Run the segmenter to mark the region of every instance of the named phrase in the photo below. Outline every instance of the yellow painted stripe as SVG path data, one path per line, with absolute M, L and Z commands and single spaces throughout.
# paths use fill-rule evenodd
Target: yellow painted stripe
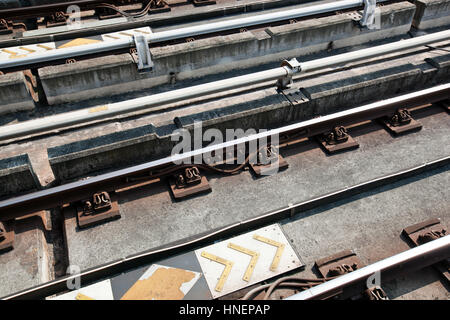
M 146 34 L 150 34 L 150 32 L 139 30 L 134 30 L 132 31 Z
M 277 247 L 277 250 L 274 258 L 271 265 L 270 270 L 275 272 L 278 266 L 285 247 L 285 245 L 281 243 L 275 241 L 255 234 L 253 237 L 254 239 L 265 243 L 273 246 Z
M 108 37 L 114 39 L 120 39 L 120 37 L 116 37 L 111 35 L 105 35 L 103 36 Z
M 52 50 L 54 49 L 45 45 L 39 44 L 35 46 L 42 48 L 43 48 L 47 50 Z
M 103 106 L 94 107 L 89 109 L 88 112 L 90 113 L 94 113 L 103 111 L 108 110 L 108 106 L 107 105 L 103 105 Z
M 57 48 L 63 48 L 72 47 L 95 43 L 102 42 L 101 40 L 98 40 L 86 38 L 77 38 L 62 45 Z
M 16 55 L 19 53 L 6 49 L 2 49 L 3 52 L 8 53 L 11 55 Z
M 76 297 L 74 298 L 77 300 L 96 300 L 92 298 L 81 293 L 78 293 Z
M 230 273 L 234 263 L 232 262 L 212 254 L 211 254 L 204 251 L 201 254 L 201 256 L 208 259 L 212 261 L 214 261 L 220 264 L 225 265 L 225 267 L 223 271 L 215 288 L 216 292 L 221 292 L 228 277 Z
M 29 48 L 23 47 L 19 47 L 19 49 L 30 52 L 31 53 L 35 52 L 37 51 Z
M 251 256 L 252 257 L 249 264 L 243 277 L 243 280 L 248 282 L 250 279 L 255 267 L 259 257 L 259 253 L 240 246 L 229 242 L 228 247 L 230 248 L 240 252 Z

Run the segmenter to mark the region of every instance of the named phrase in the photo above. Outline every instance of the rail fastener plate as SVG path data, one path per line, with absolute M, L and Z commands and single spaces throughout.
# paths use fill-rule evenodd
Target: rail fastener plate
M 344 274 L 360 268 L 364 266 L 360 260 L 354 252 L 350 250 L 346 250 L 330 256 L 316 261 L 315 266 L 319 272 L 322 277 L 326 277 L 335 276 L 334 272 L 341 270 Z
M 7 222 L 0 223 L 0 229 L 2 229 L 0 236 L 0 251 L 4 251 L 8 250 L 13 249 L 15 237 L 15 235 L 13 223 Z
M 275 163 L 271 164 L 270 163 L 265 165 L 259 164 L 254 164 L 250 163 L 249 165 L 253 171 L 257 176 L 268 175 L 269 175 L 276 172 L 274 172 L 275 169 L 282 170 L 286 169 L 290 166 L 289 165 L 284 158 L 280 155 L 278 155 L 278 159 Z
M 414 246 L 418 246 L 426 242 L 426 237 L 434 236 L 437 237 L 446 235 L 448 233 L 446 229 L 439 219 L 433 218 L 420 223 L 415 224 L 406 228 L 402 230 L 403 235 L 412 242 Z M 450 259 L 446 259 L 434 265 L 435 269 L 441 274 L 444 280 L 450 285 Z
M 337 144 L 328 144 L 322 136 L 321 136 L 316 137 L 316 138 L 318 142 L 323 148 L 324 151 L 329 154 L 334 154 L 340 152 L 351 150 L 359 148 L 359 143 L 350 136 L 348 136 L 348 140 L 345 142 Z
M 105 211 L 97 213 L 91 214 L 85 214 L 83 207 L 80 203 L 76 205 L 77 217 L 78 226 L 81 228 L 85 228 L 105 222 L 117 219 L 121 217 L 117 199 L 117 195 L 114 193 L 110 193 L 111 201 L 111 208 Z
M 446 100 L 441 102 L 440 105 L 443 108 L 449 113 L 450 113 L 450 99 L 448 99 Z
M 200 183 L 193 185 L 189 185 L 185 187 L 181 188 L 178 188 L 176 182 L 174 178 L 169 178 L 170 189 L 174 198 L 176 199 L 180 199 L 188 197 L 197 194 L 210 192 L 211 188 L 207 179 L 205 176 L 202 176 L 201 181 Z
M 388 131 L 395 135 L 401 135 L 413 132 L 420 131 L 422 128 L 422 124 L 419 122 L 413 119 L 410 120 L 412 121 L 408 124 L 399 126 L 394 126 L 389 123 L 389 120 L 383 119 L 381 122 L 385 127 Z

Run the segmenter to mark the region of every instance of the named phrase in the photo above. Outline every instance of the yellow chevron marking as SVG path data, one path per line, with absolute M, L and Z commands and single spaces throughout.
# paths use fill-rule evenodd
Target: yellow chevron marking
M 249 264 L 243 277 L 243 280 L 248 282 L 250 279 L 255 267 L 259 257 L 259 253 L 240 246 L 229 242 L 228 247 L 230 248 L 240 252 L 251 256 L 252 257 Z
M 226 281 L 230 273 L 234 263 L 232 262 L 212 254 L 211 254 L 204 251 L 201 254 L 201 256 L 208 259 L 212 261 L 214 261 L 225 266 L 224 270 L 223 271 L 215 288 L 216 292 L 221 292 Z
M 129 33 L 124 32 L 120 32 L 119 34 L 124 35 L 131 37 L 134 35 Z
M 285 245 L 281 243 L 275 241 L 261 236 L 255 234 L 253 237 L 254 239 L 268 244 L 277 247 L 277 250 L 274 258 L 271 265 L 270 270 L 272 271 L 276 271 L 285 247 Z
M 38 44 L 35 46 L 48 50 L 52 50 L 54 49 L 45 45 L 39 44 Z
M 73 47 L 82 45 L 91 44 L 95 43 L 102 42 L 101 40 L 97 40 L 85 38 L 77 38 L 58 47 L 58 48 L 62 48 Z
M 19 49 L 30 52 L 31 53 L 35 52 L 37 51 L 29 48 L 23 47 L 19 47 Z
M 2 49 L 3 52 L 8 53 L 12 56 L 16 55 L 19 53 L 6 49 Z
M 77 300 L 96 300 L 92 298 L 81 293 L 78 293 L 76 297 L 74 298 Z
M 94 107 L 89 109 L 88 112 L 90 113 L 94 113 L 103 111 L 108 110 L 108 106 L 106 105 L 101 105 L 103 106 Z
M 146 34 L 150 34 L 150 32 L 139 30 L 134 30 L 132 31 Z
M 116 37 L 111 35 L 105 35 L 103 36 L 108 37 L 114 39 L 120 39 L 120 37 Z

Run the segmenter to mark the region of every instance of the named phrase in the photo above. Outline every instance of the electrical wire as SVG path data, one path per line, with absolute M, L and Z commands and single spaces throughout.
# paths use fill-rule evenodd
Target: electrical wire
M 262 285 L 249 291 L 241 300 L 248 300 L 254 295 L 259 292 L 263 290 L 268 289 L 265 295 L 264 300 L 268 300 L 275 289 L 281 286 L 287 286 L 299 288 L 310 288 L 312 287 L 330 280 L 337 277 L 329 277 L 318 279 L 313 279 L 301 278 L 293 276 L 289 276 L 281 278 L 270 284 Z M 296 281 L 295 285 L 291 285 L 294 283 L 288 283 L 285 281 Z M 303 283 L 296 283 L 298 282 L 305 282 Z
M 114 5 L 106 3 L 99 4 L 99 5 L 94 8 L 106 8 L 114 11 L 125 17 L 139 18 L 140 17 L 147 15 L 153 4 L 155 6 L 160 6 L 169 5 L 164 0 L 160 0 L 157 2 L 154 0 L 150 0 L 145 6 L 142 10 L 136 13 L 129 13 L 121 10 Z

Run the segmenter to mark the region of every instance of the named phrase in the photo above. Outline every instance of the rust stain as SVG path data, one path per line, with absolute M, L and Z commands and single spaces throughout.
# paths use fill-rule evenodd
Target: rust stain
M 181 269 L 175 268 L 158 268 L 151 276 L 146 279 L 137 281 L 125 294 L 120 300 L 181 300 L 185 295 L 180 288 L 182 284 L 190 281 L 195 278 L 195 273 Z

